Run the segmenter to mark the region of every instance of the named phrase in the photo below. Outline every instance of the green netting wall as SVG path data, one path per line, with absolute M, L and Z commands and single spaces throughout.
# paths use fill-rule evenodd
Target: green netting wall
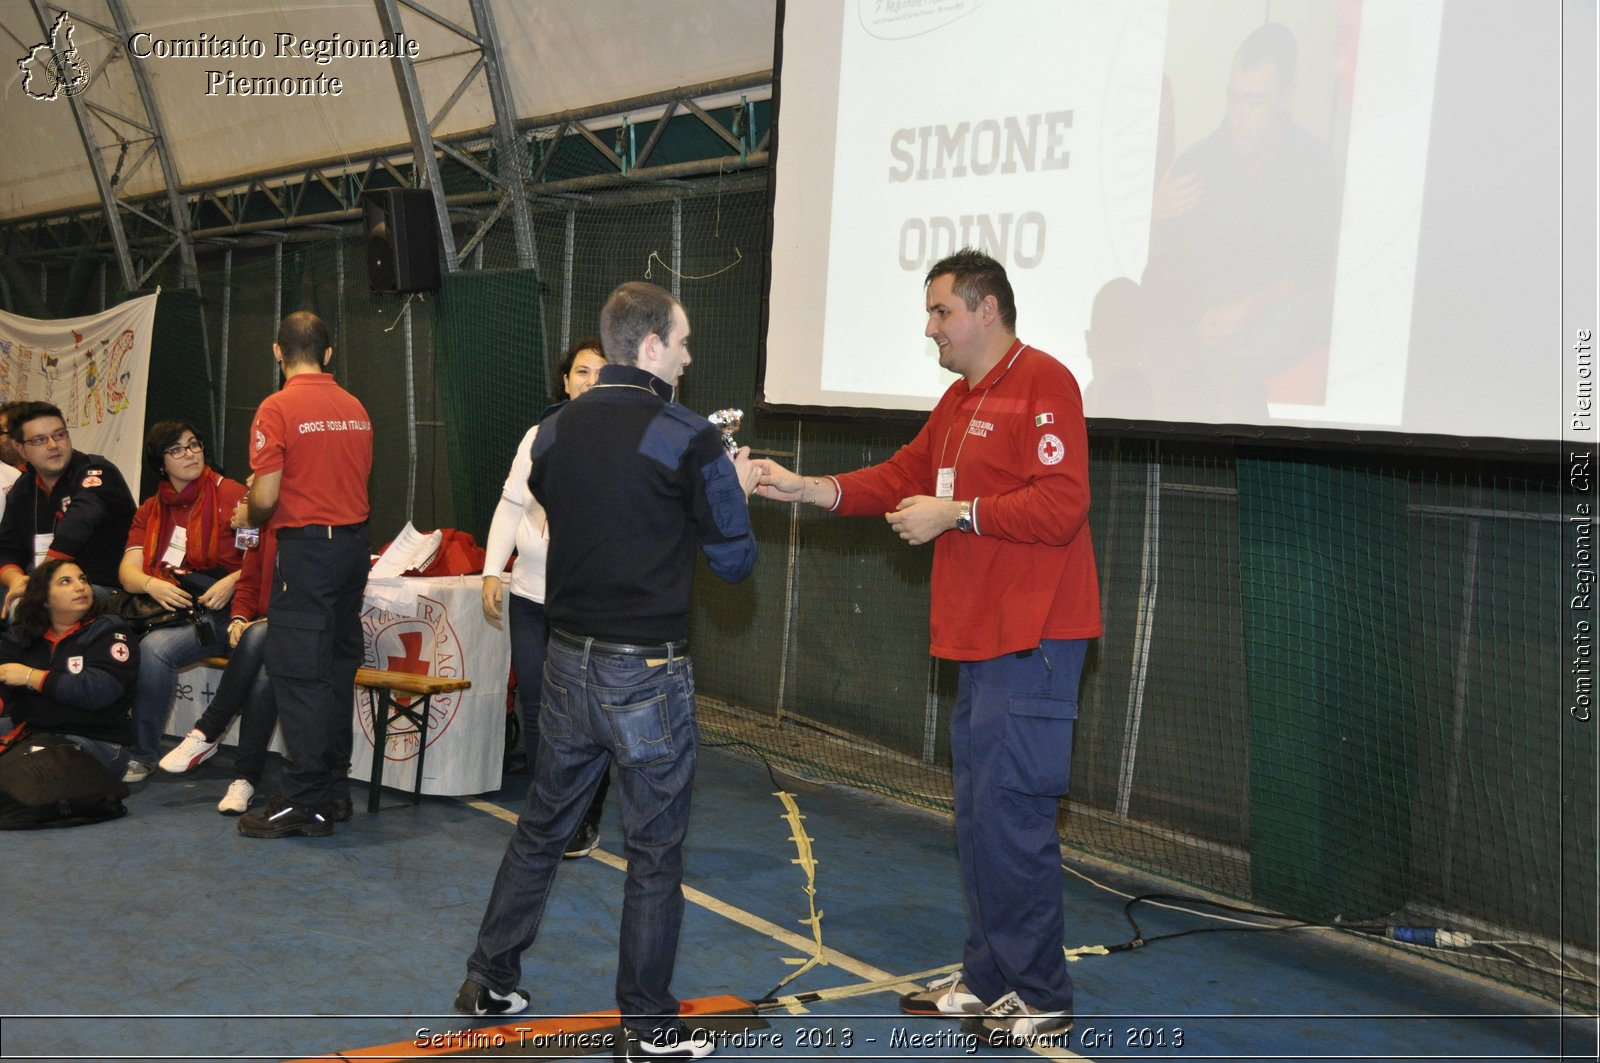
M 1448 926 L 1500 944 L 1433 956 L 1550 996 L 1593 1008 L 1596 750 L 1595 729 L 1564 711 L 1564 477 L 1555 463 L 1493 464 L 1367 450 L 1326 453 L 1138 440 L 1091 432 L 1092 531 L 1097 545 L 1106 631 L 1089 652 L 1063 837 L 1070 847 L 1307 919 Z M 504 217 L 438 292 L 412 301 L 367 290 L 361 234 L 202 255 L 205 325 L 220 393 L 227 468 L 243 472 L 249 412 L 276 383 L 269 345 L 281 310 L 316 308 L 334 325 L 338 375 L 367 405 L 376 425 L 375 541 L 412 519 L 420 529 L 458 525 L 481 537 L 516 441 L 545 403 L 551 363 L 568 340 L 596 330 L 599 304 L 619 281 L 647 277 L 679 293 L 691 316 L 693 358 L 679 398 L 701 412 L 734 405 L 750 411 L 740 440 L 807 473 L 841 471 L 884 459 L 911 436 L 915 425 L 754 413 L 767 189 L 762 173 L 533 198 L 535 261 L 520 261 Z M 762 555 L 752 578 L 730 587 L 702 572 L 692 626 L 706 740 L 745 746 L 791 772 L 838 781 L 939 809 L 950 808 L 948 725 L 955 669 L 926 656 L 930 550 L 906 547 L 883 523 L 756 501 L 753 512 Z M 883 311 L 904 316 L 909 342 L 922 324 L 916 285 Z M 151 390 L 166 389 L 172 368 L 159 350 Z

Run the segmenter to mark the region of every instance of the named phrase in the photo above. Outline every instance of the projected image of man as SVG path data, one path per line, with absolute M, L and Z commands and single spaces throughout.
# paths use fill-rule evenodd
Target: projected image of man
M 1225 115 L 1215 131 L 1178 157 L 1157 190 L 1148 263 L 1143 279 L 1152 318 L 1170 332 L 1151 346 L 1160 356 L 1161 416 L 1173 420 L 1257 421 L 1266 417 L 1267 380 L 1328 346 L 1339 209 L 1332 158 L 1324 143 L 1292 119 L 1299 50 L 1290 29 L 1270 22 L 1252 32 L 1239 47 L 1227 75 Z
M 960 971 L 900 1000 L 907 1014 L 963 1018 L 993 1044 L 1058 1038 L 1072 1030 L 1072 988 L 1063 953 L 1064 920 L 1056 808 L 1068 788 L 1079 682 L 1088 641 L 1101 633 L 1099 593 L 1090 531 L 1086 434 L 1080 390 L 1072 373 L 1055 358 L 1017 339 L 1015 298 L 1004 268 L 989 256 L 968 249 L 935 263 L 926 278 L 926 335 L 937 344 L 941 365 L 958 374 L 916 437 L 885 463 L 838 476 L 803 476 L 762 458 L 760 494 L 774 500 L 810 503 L 841 514 L 887 516 L 888 524 L 909 544 L 933 543 L 931 653 L 959 663 L 959 682 L 951 729 L 957 844 L 969 923 Z

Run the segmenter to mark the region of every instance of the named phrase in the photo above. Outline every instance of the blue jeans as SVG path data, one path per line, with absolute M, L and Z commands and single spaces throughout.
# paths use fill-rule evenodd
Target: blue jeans
M 517 594 L 508 594 L 506 607 L 513 665 L 518 679 L 518 698 L 521 703 L 523 740 L 528 774 L 532 779 L 539 743 L 540 688 L 547 651 L 548 625 L 542 604 Z M 584 820 L 594 826 L 599 824 L 609 786 L 609 775 L 603 775 Z
M 621 793 L 623 853 L 628 865 L 621 922 L 616 997 L 625 1027 L 645 1036 L 661 1026 L 680 1030 L 679 1003 L 670 990 L 684 908 L 681 847 L 687 829 L 698 744 L 692 663 L 686 656 L 653 662 L 637 657 L 601 654 L 553 640 L 548 645 L 540 720 L 541 743 L 528 798 L 498 872 L 468 968 L 469 976 L 501 994 L 518 986 L 522 953 L 536 937 L 554 873 L 606 770 L 615 761 Z
M 1053 1012 L 1072 1009 L 1072 987 L 1063 952 L 1064 922 L 1060 842 L 1056 827 L 1059 798 L 1068 792 L 1078 689 L 1088 640 L 1046 640 L 1027 655 L 961 663 L 951 727 L 956 834 L 970 930 L 963 951 L 963 971 L 969 989 L 988 1004 L 1013 991 L 1034 1008 Z
M 194 725 L 211 741 L 216 741 L 225 733 L 235 716 L 242 716 L 235 758 L 235 775 L 255 785 L 259 783 L 278 716 L 272 685 L 265 671 L 264 659 L 269 623 L 260 621 L 246 628 L 233 650 L 208 707 Z
M 225 626 L 227 620 L 226 609 L 211 612 L 211 638 L 202 642 L 194 625 L 185 622 L 154 629 L 141 638 L 138 675 L 132 713 L 134 741 L 130 751 L 131 759 L 153 768 L 159 758 L 160 742 L 171 712 L 179 669 L 222 652 L 226 643 L 216 635 L 218 617 Z
M 548 628 L 542 604 L 522 596 L 508 593 L 505 599 L 513 667 L 516 671 L 522 714 L 522 728 L 528 773 L 531 780 L 539 742 L 538 716 L 541 702 L 540 689 L 546 655 Z

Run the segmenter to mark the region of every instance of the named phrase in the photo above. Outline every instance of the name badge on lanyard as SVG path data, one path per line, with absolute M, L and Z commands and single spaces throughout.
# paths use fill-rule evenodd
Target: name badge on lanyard
M 937 471 L 936 488 L 936 497 L 943 500 L 949 500 L 954 498 L 955 477 L 955 467 L 942 467 Z
M 34 567 L 38 567 L 45 560 L 53 542 L 53 532 L 34 535 Z
M 161 563 L 173 569 L 179 569 L 183 567 L 183 563 L 186 555 L 187 531 L 183 525 L 175 525 L 170 541 L 161 559 Z

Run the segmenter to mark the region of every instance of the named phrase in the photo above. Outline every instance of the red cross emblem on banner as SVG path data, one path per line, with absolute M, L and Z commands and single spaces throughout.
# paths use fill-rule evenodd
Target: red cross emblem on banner
M 388 670 L 420 675 L 430 674 L 429 669 L 430 662 L 421 656 L 422 633 L 418 631 L 399 632 L 396 637 L 406 651 L 400 656 L 391 655 L 386 658 Z M 403 696 L 395 693 L 395 701 L 404 706 L 409 706 L 412 700 L 410 696 Z

